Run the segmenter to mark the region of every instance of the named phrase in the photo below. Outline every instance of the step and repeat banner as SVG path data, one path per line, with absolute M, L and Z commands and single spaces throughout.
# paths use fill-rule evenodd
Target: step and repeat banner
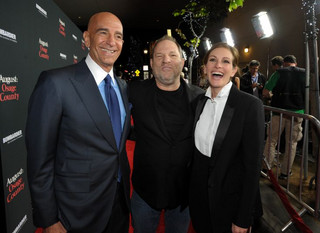
M 0 149 L 1 161 L 1 206 L 2 216 L 0 232 L 15 233 L 30 233 L 35 231 L 32 221 L 31 203 L 27 180 L 26 157 L 25 141 L 24 140 L 28 101 L 40 73 L 44 70 L 60 67 L 76 63 L 86 56 L 87 52 L 82 37 L 82 33 L 55 4 L 52 0 L 0 0 L 0 7 L 0 123 L 0 131 L 1 145 Z

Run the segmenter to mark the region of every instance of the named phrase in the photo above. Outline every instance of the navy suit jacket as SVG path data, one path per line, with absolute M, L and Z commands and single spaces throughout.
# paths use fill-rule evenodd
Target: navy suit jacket
M 29 104 L 26 132 L 27 160 L 28 177 L 32 200 L 34 223 L 37 227 L 47 227 L 60 220 L 68 231 L 77 233 L 102 232 L 106 227 L 110 216 L 117 185 L 118 168 L 121 168 L 126 201 L 129 209 L 129 181 L 130 169 L 125 148 L 125 143 L 130 127 L 130 114 L 126 82 L 116 77 L 125 107 L 126 115 L 121 142 L 120 149 L 117 148 L 109 115 L 96 83 L 84 60 L 77 64 L 58 69 L 42 72 L 30 99 Z
M 231 232 L 231 223 L 244 228 L 249 227 L 253 222 L 253 218 L 262 214 L 259 190 L 259 181 L 264 141 L 264 114 L 262 102 L 257 98 L 244 92 L 240 91 L 233 85 L 226 103 L 217 131 L 210 158 L 201 154 L 196 152 L 194 156 L 192 167 L 190 189 L 190 211 L 193 224 L 196 231 L 201 233 L 222 232 Z M 195 126 L 202 112 L 208 98 L 204 96 L 199 100 L 195 115 Z

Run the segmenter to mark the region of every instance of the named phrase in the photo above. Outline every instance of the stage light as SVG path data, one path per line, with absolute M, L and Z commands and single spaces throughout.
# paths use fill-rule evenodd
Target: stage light
M 270 37 L 274 34 L 271 24 L 270 20 L 267 13 L 263 11 L 253 16 L 251 20 L 254 28 L 259 39 L 262 39 Z
M 148 71 L 149 70 L 148 65 L 143 65 L 143 71 Z
M 182 58 L 185 60 L 187 60 L 187 55 L 185 51 L 183 49 L 182 52 Z
M 143 53 L 146 54 L 148 54 L 148 50 L 146 49 L 144 49 Z
M 221 29 L 221 34 L 220 32 L 221 40 L 231 46 L 234 46 L 234 41 L 232 35 L 232 34 L 229 28 L 225 28 Z
M 244 53 L 248 53 L 249 51 L 249 47 L 245 47 L 244 49 Z
M 209 38 L 205 37 L 204 36 L 203 41 L 204 47 L 206 51 L 210 50 L 210 49 L 212 46 L 211 40 Z

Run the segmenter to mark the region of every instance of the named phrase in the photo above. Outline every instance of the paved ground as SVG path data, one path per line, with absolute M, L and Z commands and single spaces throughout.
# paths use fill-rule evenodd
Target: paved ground
M 284 231 L 281 229 L 290 221 L 290 217 L 277 194 L 273 189 L 271 182 L 267 179 L 262 177 L 260 181 L 261 194 L 264 213 L 263 217 L 257 222 L 254 230 L 252 231 L 255 233 L 276 233 L 280 232 L 293 233 L 297 233 L 302 232 L 293 224 Z M 302 217 L 302 218 L 306 225 L 315 233 L 320 233 L 320 220 L 316 219 L 306 212 Z M 294 206 L 295 209 L 299 208 L 298 206 Z

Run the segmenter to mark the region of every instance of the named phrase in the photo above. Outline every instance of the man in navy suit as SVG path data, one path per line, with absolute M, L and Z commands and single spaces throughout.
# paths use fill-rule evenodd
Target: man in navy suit
M 84 233 L 127 233 L 129 225 L 129 178 L 130 170 L 125 148 L 125 143 L 130 127 L 130 114 L 126 83 L 114 75 L 113 65 L 121 53 L 123 42 L 123 29 L 121 21 L 114 15 L 108 12 L 101 12 L 92 16 L 88 25 L 88 29 L 83 35 L 86 45 L 90 51 L 86 58 L 77 64 L 62 68 L 43 72 L 40 76 L 29 102 L 29 108 L 26 131 L 27 158 L 28 176 L 32 200 L 34 223 L 37 227 L 43 227 L 45 233 L 61 232 Z M 106 96 L 111 90 L 117 97 L 113 97 L 118 107 L 119 131 L 112 129 L 115 124 L 110 112 L 112 108 Z M 110 89 L 105 89 L 106 83 Z

